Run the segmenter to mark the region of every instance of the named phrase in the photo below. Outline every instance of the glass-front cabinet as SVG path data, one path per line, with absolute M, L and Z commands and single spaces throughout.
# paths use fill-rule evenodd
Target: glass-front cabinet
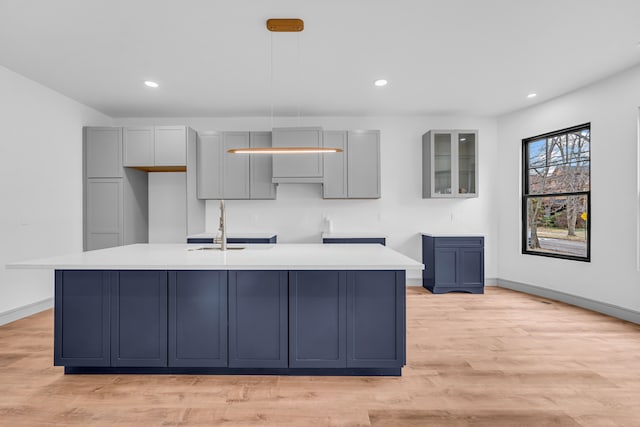
M 478 169 L 477 165 L 478 149 L 478 130 L 432 130 L 423 135 L 423 198 L 469 198 L 478 196 Z

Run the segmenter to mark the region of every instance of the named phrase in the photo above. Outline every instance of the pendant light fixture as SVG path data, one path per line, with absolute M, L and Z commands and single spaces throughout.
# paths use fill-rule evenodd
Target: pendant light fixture
M 344 151 L 340 148 L 322 147 L 290 146 L 292 147 L 268 147 L 238 148 L 228 149 L 227 152 L 233 154 L 270 154 L 274 155 L 289 154 L 310 154 L 339 153 Z M 301 32 L 304 28 L 304 23 L 302 19 L 292 18 L 278 18 L 274 19 L 268 19 L 266 23 L 266 28 L 272 32 Z M 273 36 L 271 36 L 271 51 L 270 78 L 272 90 L 271 97 L 273 98 Z M 271 101 L 271 118 L 273 126 L 273 99 Z M 300 72 L 300 62 L 298 57 L 298 74 Z M 299 57 L 299 43 L 298 41 L 298 55 Z M 300 114 L 298 105 L 298 115 Z

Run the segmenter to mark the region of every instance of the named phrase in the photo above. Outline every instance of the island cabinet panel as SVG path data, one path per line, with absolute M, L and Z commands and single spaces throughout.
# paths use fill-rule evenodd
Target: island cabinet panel
M 402 367 L 405 363 L 405 271 L 348 271 L 347 279 L 347 366 L 361 368 L 380 367 Z
M 114 276 L 111 272 L 85 270 L 63 271 L 57 270 L 55 274 L 55 320 L 54 349 L 54 366 L 95 366 L 102 367 L 110 365 L 110 352 L 109 297 L 110 283 Z
M 346 320 L 347 310 L 346 279 L 347 273 L 343 271 L 326 271 L 290 271 L 289 276 L 289 367 L 294 368 L 347 368 L 346 351 Z
M 111 365 L 119 367 L 154 367 L 167 366 L 167 271 L 118 271 L 116 283 L 112 286 L 111 347 Z
M 253 271 L 230 271 L 228 280 L 229 292 L 229 367 L 272 368 L 286 368 L 288 364 L 288 283 L 286 271 Z
M 168 324 L 168 365 L 179 367 L 227 367 L 227 271 L 169 271 L 168 276 L 169 305 Z

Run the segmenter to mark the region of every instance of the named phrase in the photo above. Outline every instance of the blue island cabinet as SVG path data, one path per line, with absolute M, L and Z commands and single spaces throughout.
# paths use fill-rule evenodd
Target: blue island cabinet
M 405 271 L 291 271 L 290 276 L 289 307 L 289 331 L 290 335 L 289 362 L 291 368 L 401 368 L 405 363 Z
M 241 270 L 237 271 L 215 270 L 57 270 L 55 274 L 55 306 L 54 365 L 65 367 L 65 373 L 146 373 L 332 375 L 399 375 L 406 362 L 405 325 L 405 271 L 366 270 Z
M 112 286 L 111 299 L 111 365 L 117 367 L 167 367 L 167 271 L 140 270 L 142 271 L 116 271 L 117 279 Z
M 247 271 L 229 271 L 229 368 L 286 368 L 288 364 L 287 306 L 288 284 L 286 271 L 265 271 L 247 270 Z
M 176 367 L 226 367 L 228 363 L 227 352 L 227 271 L 185 271 L 168 271 L 168 299 L 169 303 L 168 320 L 168 365 Z
M 107 271 L 77 270 L 55 271 L 55 303 L 54 366 L 86 366 L 99 367 L 110 366 L 110 298 L 111 283 L 114 279 L 114 273 Z

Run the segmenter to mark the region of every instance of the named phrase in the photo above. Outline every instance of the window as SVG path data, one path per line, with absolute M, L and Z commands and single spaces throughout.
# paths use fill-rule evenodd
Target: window
M 591 218 L 590 213 L 590 123 L 522 140 L 523 142 L 522 253 L 584 261 L 590 261 L 590 245 L 589 234 Z

